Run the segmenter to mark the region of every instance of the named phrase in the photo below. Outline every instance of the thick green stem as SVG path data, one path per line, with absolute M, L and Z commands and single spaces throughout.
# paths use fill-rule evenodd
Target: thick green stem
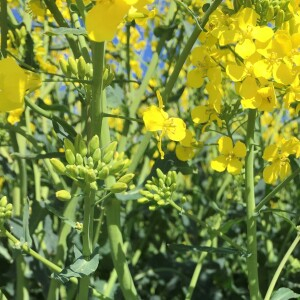
M 247 262 L 248 284 L 250 295 L 250 300 L 257 300 L 261 299 L 259 288 L 258 270 L 257 253 L 257 229 L 255 207 L 254 179 L 254 138 L 255 128 L 256 110 L 249 110 L 248 116 L 247 127 L 247 133 L 246 140 L 247 152 L 245 166 L 245 200 L 247 204 L 247 249 L 248 253 Z
M 299 227 L 296 238 L 290 246 L 279 265 L 272 279 L 268 289 L 265 297 L 264 300 L 270 300 L 271 296 L 277 281 L 288 259 L 296 247 L 300 240 L 300 229 Z

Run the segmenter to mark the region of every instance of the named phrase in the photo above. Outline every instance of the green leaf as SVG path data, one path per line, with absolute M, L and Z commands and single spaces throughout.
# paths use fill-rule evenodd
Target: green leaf
M 272 294 L 271 299 L 272 300 L 281 300 L 296 299 L 300 297 L 300 294 L 298 294 L 292 291 L 291 289 L 287 288 L 280 288 Z
M 194 246 L 179 244 L 168 244 L 169 248 L 175 251 L 182 252 L 188 252 L 186 251 L 200 252 L 216 253 L 225 254 L 234 254 L 239 253 L 239 251 L 235 249 L 231 248 L 225 248 L 219 247 L 219 248 L 203 246 Z
M 79 250 L 75 248 L 75 260 L 72 264 L 65 268 L 58 274 L 52 274 L 52 276 L 51 277 L 64 283 L 68 282 L 71 277 L 74 277 L 81 278 L 84 276 L 88 276 L 95 272 L 98 266 L 100 258 L 99 250 L 99 246 L 97 246 L 94 250 L 89 260 L 85 259 L 79 251 Z
M 45 32 L 45 34 L 50 36 L 65 35 L 69 34 L 80 35 L 87 35 L 87 33 L 85 29 L 83 28 L 77 28 L 79 29 L 66 27 L 61 27 L 59 28 L 52 28 L 49 30 Z

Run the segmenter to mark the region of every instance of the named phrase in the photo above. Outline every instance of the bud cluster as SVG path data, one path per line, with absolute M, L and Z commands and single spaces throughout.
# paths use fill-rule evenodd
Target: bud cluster
M 291 0 L 237 0 L 233 0 L 235 11 L 238 11 L 242 6 L 246 7 L 250 7 L 254 8 L 256 12 L 260 15 L 261 19 L 260 25 L 266 24 L 269 22 L 274 21 L 277 28 L 280 28 L 284 22 L 289 20 L 292 16 L 290 11 L 288 7 Z
M 176 181 L 177 177 L 177 173 L 174 171 L 170 171 L 164 175 L 160 169 L 156 169 L 157 177 L 152 177 L 152 179 L 147 181 L 145 185 L 145 189 L 141 190 L 140 193 L 143 197 L 139 198 L 138 201 L 140 203 L 152 202 L 154 204 L 149 207 L 150 210 L 155 210 L 159 206 L 167 206 L 172 199 L 173 194 L 176 190 L 177 186 Z
M 128 187 L 128 185 L 135 175 L 130 173 L 124 175 L 130 163 L 129 159 L 125 158 L 123 153 L 116 152 L 117 142 L 115 141 L 107 145 L 103 148 L 100 147 L 99 137 L 96 134 L 87 145 L 86 141 L 79 135 L 77 135 L 73 144 L 68 138 L 64 140 L 65 157 L 67 162 L 66 165 L 56 158 L 52 158 L 50 161 L 57 172 L 62 175 L 65 175 L 74 180 L 88 185 L 90 189 L 98 190 L 97 180 L 104 180 L 109 176 L 114 176 L 117 181 L 110 187 L 106 188 L 109 192 L 117 193 L 125 191 Z M 66 191 L 59 191 L 57 195 L 65 201 L 70 199 L 70 195 L 66 195 Z
M 27 32 L 25 26 L 22 26 L 19 28 L 14 29 L 14 31 L 10 30 L 8 30 L 8 46 L 13 48 L 18 49 L 21 47 L 24 47 L 26 43 L 26 38 Z
M 78 59 L 74 59 L 74 58 L 70 56 L 67 61 L 63 59 L 59 60 L 60 67 L 63 73 L 66 77 L 71 77 L 75 76 L 77 78 L 81 80 L 88 80 L 92 78 L 93 76 L 93 68 L 91 63 L 85 61 L 84 57 L 80 56 Z M 105 66 L 103 73 L 103 80 L 104 88 L 108 86 L 112 81 L 114 78 L 114 74 L 109 66 Z
M 12 215 L 12 213 L 13 207 L 11 203 L 8 203 L 7 198 L 8 197 L 4 196 L 0 199 L 0 227 L 4 223 L 6 219 L 9 219 Z

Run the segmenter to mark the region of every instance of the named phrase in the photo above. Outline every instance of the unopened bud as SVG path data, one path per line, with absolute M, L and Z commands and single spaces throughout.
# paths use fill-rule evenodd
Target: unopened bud
M 109 173 L 109 168 L 106 166 L 104 166 L 98 173 L 97 177 L 102 180 L 106 179 L 108 177 Z
M 61 191 L 57 191 L 56 194 L 56 198 L 61 201 L 68 201 L 72 198 L 70 192 L 69 192 L 65 190 L 59 190 Z
M 78 153 L 76 153 L 75 162 L 76 160 L 76 165 L 83 165 L 83 157 Z
M 94 163 L 98 163 L 101 159 L 101 150 L 102 149 L 98 148 L 93 152 L 92 156 L 92 160 L 93 158 Z
M 56 172 L 60 174 L 64 174 L 66 170 L 66 168 L 64 164 L 59 160 L 56 158 L 51 158 L 50 161 Z
M 68 60 L 70 68 L 72 73 L 76 76 L 78 75 L 78 72 L 77 63 L 73 57 L 69 57 Z
M 284 21 L 285 17 L 285 12 L 283 10 L 279 10 L 277 13 L 275 20 L 275 25 L 277 28 L 281 28 L 282 25 Z
M 124 191 L 128 188 L 127 184 L 122 182 L 117 182 L 115 183 L 109 188 L 110 192 L 115 193 L 120 193 Z
M 119 161 L 114 161 L 110 167 L 110 174 L 115 174 L 119 172 L 124 168 L 124 164 L 125 164 L 123 160 Z
M 82 139 L 81 139 L 79 143 L 79 153 L 80 153 L 82 157 L 86 156 L 88 151 L 87 148 L 86 142 Z
M 0 207 L 6 207 L 7 203 L 8 203 L 7 198 L 6 196 L 3 196 L 0 201 Z
M 89 142 L 88 145 L 89 154 L 92 155 L 93 155 L 94 151 L 100 147 L 99 135 L 98 137 L 98 135 L 94 135 Z
M 69 165 L 71 165 L 75 164 L 75 156 L 71 150 L 70 149 L 66 149 L 65 153 L 65 157 Z
M 84 56 L 80 56 L 77 62 L 78 71 L 78 75 L 80 79 L 84 79 L 86 72 L 86 63 L 84 58 L 82 57 Z
M 127 174 L 126 174 L 121 177 L 122 178 L 119 178 L 118 182 L 122 182 L 127 184 L 134 178 L 135 174 L 131 173 Z

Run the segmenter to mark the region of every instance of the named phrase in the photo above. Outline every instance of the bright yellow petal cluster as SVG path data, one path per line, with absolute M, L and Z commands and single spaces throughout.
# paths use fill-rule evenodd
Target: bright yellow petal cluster
M 194 146 L 196 143 L 195 139 L 191 131 L 187 129 L 185 138 L 179 142 L 176 147 L 175 152 L 177 158 L 182 161 L 186 161 L 192 159 L 195 155 Z
M 186 135 L 186 125 L 183 120 L 179 118 L 169 117 L 168 113 L 163 110 L 163 103 L 162 98 L 159 92 L 157 92 L 158 102 L 159 100 L 159 106 L 152 105 L 145 110 L 143 114 L 143 120 L 147 131 L 154 132 L 161 131 L 161 133 L 158 137 L 158 147 L 162 160 L 164 157 L 164 153 L 161 146 L 163 135 L 167 135 L 170 140 L 176 141 L 180 141 L 184 139 Z
M 296 157 L 300 157 L 300 142 L 297 138 L 293 137 L 288 140 L 281 138 L 278 143 L 270 145 L 265 148 L 263 155 L 263 159 L 271 163 L 267 166 L 266 166 L 263 172 L 263 177 L 266 183 L 271 184 L 275 184 L 278 179 L 283 180 L 291 173 L 291 169 L 289 157 L 291 155 L 296 155 Z
M 219 139 L 218 144 L 219 151 L 221 155 L 217 157 L 211 161 L 211 166 L 215 171 L 222 172 L 226 170 L 231 174 L 234 175 L 240 174 L 243 164 L 241 160 L 243 158 L 246 156 L 246 148 L 245 144 L 239 141 L 234 146 L 231 138 L 225 136 Z

